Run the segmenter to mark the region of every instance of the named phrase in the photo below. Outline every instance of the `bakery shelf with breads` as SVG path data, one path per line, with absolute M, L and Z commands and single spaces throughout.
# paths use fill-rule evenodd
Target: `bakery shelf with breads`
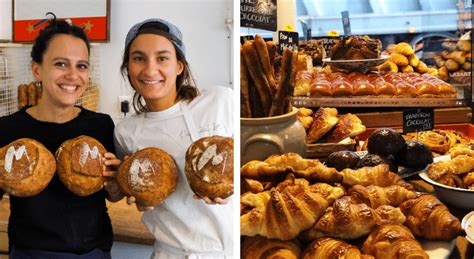
M 243 237 L 242 258 L 265 258 L 262 254 L 271 253 L 289 258 L 328 258 L 335 254 L 349 258 L 399 258 L 395 255 L 414 256 L 418 258 L 429 258 L 423 247 L 427 240 L 450 241 L 463 233 L 459 219 L 434 195 L 415 191 L 413 186 L 391 171 L 388 165 L 365 166 L 355 169 L 330 167 L 316 159 L 306 159 L 293 153 L 272 156 L 263 161 L 251 161 L 241 167 L 241 233 Z M 387 149 L 395 152 L 396 145 Z

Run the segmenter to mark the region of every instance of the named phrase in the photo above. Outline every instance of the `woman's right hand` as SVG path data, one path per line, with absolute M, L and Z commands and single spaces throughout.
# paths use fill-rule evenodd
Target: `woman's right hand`
M 129 196 L 131 197 L 127 197 L 127 204 L 132 205 L 132 204 L 136 204 L 137 209 L 139 211 L 150 211 L 154 209 L 154 207 L 152 206 L 143 206 L 137 203 L 136 202 L 136 200 L 134 196 Z

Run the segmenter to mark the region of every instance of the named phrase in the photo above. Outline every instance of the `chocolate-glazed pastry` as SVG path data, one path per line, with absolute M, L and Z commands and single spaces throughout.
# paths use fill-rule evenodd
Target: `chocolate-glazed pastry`
M 325 162 L 328 167 L 332 167 L 337 169 L 335 170 L 341 171 L 344 169 L 348 168 L 355 169 L 360 159 L 360 158 L 355 152 L 349 151 L 338 151 L 330 154 Z
M 357 164 L 356 168 L 369 167 L 373 167 L 380 164 L 386 164 L 388 165 L 391 172 L 397 173 L 398 171 L 398 167 L 394 161 L 386 157 L 376 154 L 372 154 L 368 153 L 362 158 L 360 160 Z
M 369 138 L 367 145 L 369 153 L 374 154 L 379 154 L 383 156 L 393 155 L 396 154 L 405 148 L 406 144 L 404 139 L 400 133 L 390 128 L 381 128 L 376 130 L 375 130 Z
M 409 140 L 410 141 L 406 141 L 406 148 L 401 151 L 398 157 L 399 164 L 402 166 L 415 169 L 421 169 L 425 167 L 433 162 L 433 157 L 432 153 L 429 148 L 422 143 L 421 142 Z

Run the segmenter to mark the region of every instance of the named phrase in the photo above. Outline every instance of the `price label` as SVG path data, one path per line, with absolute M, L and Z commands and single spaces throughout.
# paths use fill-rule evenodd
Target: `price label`
M 298 34 L 297 32 L 283 31 L 278 31 L 279 48 L 278 49 L 280 54 L 282 53 L 284 48 L 288 48 L 293 51 L 294 50 L 298 50 Z
M 403 110 L 403 133 L 405 134 L 411 132 L 431 130 L 434 128 L 434 108 L 419 108 L 413 109 Z
M 343 28 L 344 32 L 344 36 L 346 37 L 351 35 L 351 29 L 350 24 L 349 13 L 348 11 L 344 11 L 342 12 L 341 12 Z

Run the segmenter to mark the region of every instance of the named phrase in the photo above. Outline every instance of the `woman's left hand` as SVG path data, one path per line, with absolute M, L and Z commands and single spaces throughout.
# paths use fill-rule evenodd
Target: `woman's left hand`
M 223 199 L 218 197 L 213 200 L 211 198 L 207 197 L 201 197 L 197 195 L 193 195 L 194 200 L 195 199 L 199 199 L 203 200 L 206 204 L 211 205 L 223 205 L 228 203 L 229 199 L 230 198 L 227 198 Z
M 116 176 L 118 167 L 121 163 L 121 160 L 117 159 L 113 153 L 108 152 L 104 154 L 104 162 L 107 170 L 103 172 L 102 176 L 103 175 L 105 179 L 104 185 L 104 189 L 106 190 L 108 194 L 107 199 L 112 202 L 120 201 L 125 195 L 121 193 L 116 180 Z

